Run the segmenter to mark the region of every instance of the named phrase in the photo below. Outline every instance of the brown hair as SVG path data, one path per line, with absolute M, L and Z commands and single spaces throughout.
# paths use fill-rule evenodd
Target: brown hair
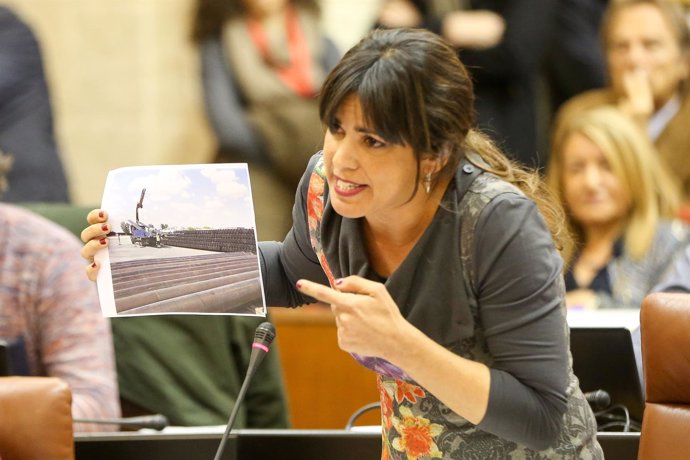
M 351 94 L 357 95 L 367 122 L 388 142 L 409 145 L 413 150 L 417 159 L 417 184 L 419 180 L 419 164 L 423 157 L 440 158 L 448 154 L 448 161 L 434 179 L 434 186 L 441 177 L 452 177 L 466 152 L 475 152 L 483 161 L 474 163 L 477 167 L 486 170 L 515 185 L 537 204 L 550 229 L 557 247 L 562 250 L 570 247 L 570 241 L 562 225 L 564 218 L 561 208 L 551 196 L 537 172 L 525 169 L 508 159 L 488 137 L 473 128 L 475 123 L 473 84 L 470 75 L 458 58 L 455 49 L 434 33 L 418 29 L 380 29 L 372 32 L 347 52 L 341 61 L 331 72 L 324 83 L 320 97 L 320 118 L 325 125 L 331 126 L 341 104 Z
M 191 37 L 193 42 L 200 42 L 208 38 L 219 35 L 226 21 L 233 18 L 244 16 L 247 12 L 246 8 L 244 4 L 246 0 L 197 0 L 196 5 Z M 320 12 L 319 4 L 317 0 L 289 0 L 294 5 L 312 11 L 317 14 Z

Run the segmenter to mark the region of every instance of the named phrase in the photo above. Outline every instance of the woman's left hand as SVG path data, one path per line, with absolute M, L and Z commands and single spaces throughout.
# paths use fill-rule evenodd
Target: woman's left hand
M 341 349 L 348 352 L 368 356 L 378 357 L 390 360 L 391 353 L 400 347 L 398 338 L 410 325 L 401 315 L 399 309 L 383 284 L 375 282 L 356 276 L 336 280 L 335 289 L 306 280 L 299 280 L 296 285 L 300 292 L 330 305 L 335 317 L 338 334 L 338 342 Z

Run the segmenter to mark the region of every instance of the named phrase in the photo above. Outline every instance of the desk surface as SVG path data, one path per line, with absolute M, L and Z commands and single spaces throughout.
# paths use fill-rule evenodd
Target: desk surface
M 379 433 L 336 430 L 234 430 L 227 442 L 223 460 L 246 460 L 278 458 L 282 460 L 321 460 L 325 458 L 332 460 L 380 460 L 381 438 Z M 217 431 L 187 433 L 155 433 L 129 432 L 105 434 L 77 434 L 75 438 L 76 460 L 145 460 L 212 460 L 218 447 L 222 433 Z M 636 460 L 639 444 L 639 433 L 611 433 L 597 434 L 607 460 Z

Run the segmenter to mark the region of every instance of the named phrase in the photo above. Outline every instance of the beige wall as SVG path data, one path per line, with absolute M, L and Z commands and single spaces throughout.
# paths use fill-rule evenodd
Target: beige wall
M 213 140 L 205 121 L 198 79 L 197 56 L 187 39 L 191 0 L 1 0 L 11 5 L 32 25 L 41 42 L 51 90 L 57 124 L 56 128 L 74 202 L 81 204 L 99 204 L 108 169 L 130 165 L 191 163 L 209 161 L 213 150 Z
M 324 25 L 326 31 L 333 39 L 343 52 L 356 43 L 372 26 L 376 12 L 383 0 L 321 0 Z
M 0 0 L 0 3 L 9 4 L 33 27 L 41 42 L 56 116 L 56 130 L 74 202 L 83 205 L 99 204 L 108 170 L 129 165 L 196 163 L 209 161 L 212 157 L 215 143 L 204 116 L 197 55 L 188 38 L 194 0 Z M 352 45 L 368 28 L 379 0 L 323 0 L 325 28 L 343 50 Z

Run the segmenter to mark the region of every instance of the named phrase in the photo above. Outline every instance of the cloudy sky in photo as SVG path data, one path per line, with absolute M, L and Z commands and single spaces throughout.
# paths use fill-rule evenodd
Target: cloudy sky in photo
M 223 228 L 241 227 L 254 228 L 255 224 L 249 179 L 246 164 L 206 164 L 202 165 L 148 166 L 120 168 L 109 172 L 103 196 L 102 208 L 109 212 L 109 220 L 115 231 L 122 231 L 119 224 L 123 221 L 136 221 L 136 207 L 141 197 L 142 189 L 146 189 L 143 206 L 139 211 L 139 220 L 145 224 L 153 224 L 157 229 L 164 223 L 170 227 Z

